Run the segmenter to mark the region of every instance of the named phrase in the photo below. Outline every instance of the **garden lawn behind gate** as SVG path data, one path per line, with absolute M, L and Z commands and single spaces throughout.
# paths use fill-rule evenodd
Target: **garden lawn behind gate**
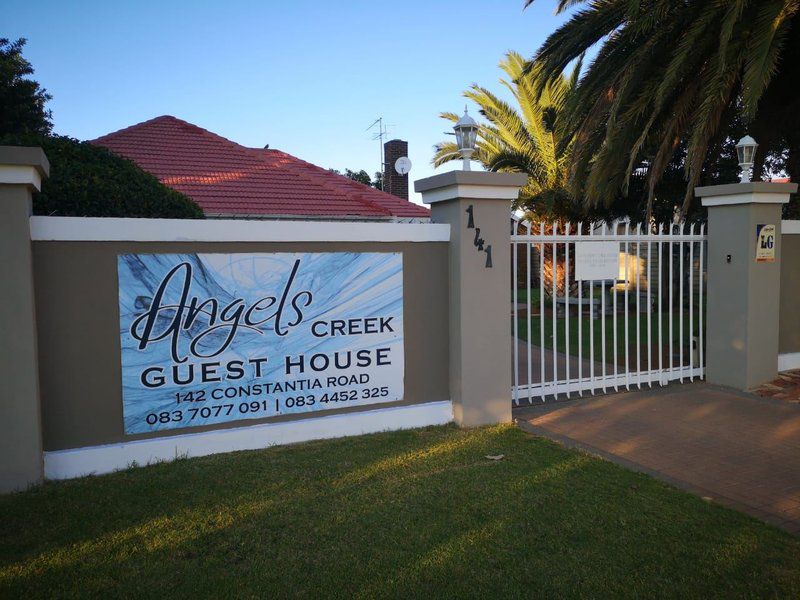
M 710 597 L 800 595 L 800 540 L 746 516 L 676 490 L 646 476 L 530 436 L 510 425 L 468 430 L 439 427 L 191 459 L 45 486 L 0 498 L 0 597 L 111 596 L 133 597 L 426 596 L 620 596 L 681 595 Z
M 595 361 L 601 361 L 604 345 L 606 353 L 606 363 L 613 363 L 615 344 L 618 365 L 624 361 L 626 343 L 632 364 L 636 365 L 636 352 L 638 347 L 641 360 L 647 362 L 649 345 L 651 359 L 657 364 L 660 352 L 664 363 L 669 364 L 668 350 L 672 341 L 674 365 L 679 366 L 679 354 L 683 345 L 684 365 L 688 365 L 692 338 L 700 335 L 699 297 L 694 296 L 694 314 L 690 313 L 685 302 L 682 310 L 675 304 L 671 313 L 665 305 L 660 312 L 655 305 L 650 316 L 650 330 L 646 308 L 641 313 L 637 313 L 635 292 L 630 294 L 627 316 L 624 307 L 624 295 L 620 293 L 618 313 L 594 317 L 589 313 L 588 300 L 584 298 L 583 312 L 579 315 L 575 304 L 563 315 L 555 315 L 555 335 L 558 351 L 573 356 L 579 356 L 579 336 L 581 357 L 589 360 L 592 356 L 592 346 Z M 516 338 L 528 342 L 528 323 L 530 319 L 530 340 L 532 345 L 552 349 L 554 344 L 553 322 L 554 318 L 552 297 L 544 297 L 545 311 L 544 318 L 539 314 L 541 294 L 540 288 L 520 288 L 517 293 Z M 531 316 L 527 311 L 527 296 L 531 295 Z M 611 310 L 613 299 L 606 298 L 607 306 Z M 598 302 L 601 295 L 599 288 L 594 295 Z M 569 324 L 568 349 L 566 330 L 568 320 Z M 540 334 L 544 326 L 544 337 Z M 572 295 L 574 301 L 578 296 Z

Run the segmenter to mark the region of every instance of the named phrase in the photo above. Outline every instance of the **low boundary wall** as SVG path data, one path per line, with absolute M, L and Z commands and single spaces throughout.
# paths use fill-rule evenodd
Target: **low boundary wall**
M 782 225 L 782 256 L 780 279 L 779 344 L 779 363 L 778 370 L 782 371 L 800 368 L 800 221 L 794 220 L 783 220 Z
M 0 415 L 0 493 L 24 489 L 41 481 L 104 473 L 156 461 L 334 437 L 449 423 L 468 426 L 510 422 L 510 256 L 508 240 L 508 210 L 527 177 L 523 174 L 453 171 L 415 182 L 431 209 L 433 223 L 382 223 L 346 221 L 187 220 L 50 217 L 31 217 L 32 197 L 50 170 L 42 149 L 0 146 L 0 272 L 7 291 L 0 300 Z
M 253 448 L 319 438 L 444 423 L 453 420 L 448 387 L 448 225 L 404 224 L 214 221 L 34 217 L 30 219 L 36 298 L 45 477 L 56 479 L 123 468 L 134 462 L 141 464 L 174 457 Z M 402 399 L 387 404 L 348 407 L 132 435 L 123 429 L 123 411 L 117 257 L 124 254 L 273 253 L 281 252 L 338 253 L 358 252 L 399 253 L 402 257 L 405 374 Z

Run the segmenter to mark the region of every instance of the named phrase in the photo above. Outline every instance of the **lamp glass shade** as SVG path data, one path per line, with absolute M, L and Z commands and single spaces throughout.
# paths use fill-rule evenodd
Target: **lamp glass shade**
M 460 124 L 454 127 L 456 138 L 457 147 L 461 150 L 474 149 L 476 143 L 477 131 L 478 130 L 477 126 L 468 124 Z
M 736 147 L 739 165 L 752 165 L 755 152 L 758 146 L 754 139 L 749 136 L 746 136 L 740 140 Z
M 459 150 L 464 148 L 464 137 L 462 128 L 459 126 L 454 127 L 456 139 L 456 143 Z
M 477 138 L 478 126 L 477 122 L 468 115 L 466 106 L 464 115 L 459 119 L 454 128 L 457 146 L 460 151 L 465 151 L 474 150 Z
M 476 126 L 472 126 L 465 132 L 468 138 L 467 141 L 467 148 L 474 149 L 476 144 L 477 128 Z

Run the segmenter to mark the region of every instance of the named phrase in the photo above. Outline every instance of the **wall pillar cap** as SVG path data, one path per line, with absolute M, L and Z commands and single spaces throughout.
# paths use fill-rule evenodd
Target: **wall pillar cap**
M 755 182 L 738 183 L 699 187 L 695 187 L 695 194 L 702 198 L 702 206 L 717 206 L 743 204 L 783 204 L 788 203 L 790 194 L 795 193 L 799 185 L 795 183 L 786 183 L 757 181 Z
M 495 172 L 454 170 L 415 181 L 414 186 L 415 191 L 422 194 L 424 203 L 428 204 L 457 199 L 479 199 L 514 200 L 518 197 L 519 189 L 527 183 L 528 174 L 520 173 L 499 173 Z
M 13 146 L 0 146 L 0 184 L 23 185 L 31 186 L 37 190 L 41 190 L 41 180 L 49 175 L 50 163 L 41 147 Z

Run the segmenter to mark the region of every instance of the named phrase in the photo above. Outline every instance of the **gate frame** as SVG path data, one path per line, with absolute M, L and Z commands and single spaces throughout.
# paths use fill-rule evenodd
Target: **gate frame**
M 525 396 L 530 404 L 537 396 L 543 402 L 550 396 L 557 398 L 561 393 L 569 397 L 574 393 L 619 391 L 620 387 L 663 385 L 675 380 L 703 378 L 705 374 L 704 346 L 703 276 L 705 253 L 705 224 L 701 224 L 695 234 L 695 224 L 672 224 L 644 232 L 640 224 L 632 231 L 628 221 L 616 220 L 610 226 L 604 222 L 587 223 L 589 233 L 584 233 L 583 222 L 574 226 L 569 222 L 562 224 L 563 232 L 559 233 L 559 223 L 546 224 L 540 221 L 537 234 L 532 223 L 512 216 L 512 318 L 513 354 L 512 397 L 516 406 Z M 678 346 L 679 358 L 677 367 L 673 362 L 673 342 L 670 334 L 669 367 L 663 365 L 663 318 L 658 319 L 658 365 L 653 365 L 652 355 L 653 333 L 653 302 L 648 300 L 646 323 L 648 344 L 647 369 L 642 371 L 641 332 L 641 292 L 636 287 L 636 370 L 631 370 L 629 359 L 629 318 L 631 307 L 629 300 L 630 285 L 625 286 L 625 371 L 620 372 L 617 360 L 617 293 L 613 299 L 613 363 L 609 363 L 606 356 L 606 289 L 610 280 L 591 280 L 578 286 L 577 305 L 580 317 L 585 306 L 594 304 L 594 288 L 596 281 L 601 288 L 601 362 L 602 374 L 596 374 L 594 319 L 590 319 L 589 377 L 584 377 L 583 369 L 582 317 L 578 319 L 577 378 L 570 375 L 571 350 L 569 325 L 570 291 L 570 245 L 600 241 L 614 241 L 625 247 L 619 252 L 631 257 L 629 244 L 635 244 L 638 262 L 642 244 L 647 245 L 646 264 L 649 296 L 654 243 L 658 249 L 658 315 L 663 314 L 661 286 L 662 274 L 662 247 L 668 245 L 670 288 L 673 284 L 673 246 L 678 244 L 679 266 L 678 322 L 679 334 Z M 565 316 L 564 339 L 567 352 L 559 355 L 556 317 L 552 318 L 552 380 L 546 379 L 544 329 L 543 316 L 540 326 L 539 383 L 532 383 L 531 299 L 527 297 L 527 384 L 520 384 L 518 322 L 519 244 L 524 244 L 529 287 L 531 280 L 531 255 L 535 245 L 539 246 L 539 280 L 545 264 L 542 249 L 548 246 L 552 248 L 552 267 L 556 272 L 558 247 L 563 247 L 564 264 Z M 690 338 L 689 364 L 684 362 L 683 299 L 683 262 L 684 246 L 688 246 L 689 272 L 689 333 L 694 329 L 694 246 L 699 245 L 697 320 L 699 327 L 699 362 L 695 364 Z M 551 299 L 551 315 L 557 313 L 558 289 L 554 277 Z M 673 290 L 669 292 L 669 332 L 673 331 Z M 615 286 L 621 281 L 630 282 L 627 271 L 631 260 L 625 258 L 624 277 L 613 280 Z M 558 361 L 560 356 L 566 358 L 563 378 L 559 377 Z M 540 292 L 539 315 L 545 315 L 545 294 Z M 584 303 L 583 292 L 588 282 L 589 289 L 588 302 Z M 520 226 L 526 227 L 526 234 L 518 233 Z M 614 373 L 606 373 L 606 367 L 613 367 Z

